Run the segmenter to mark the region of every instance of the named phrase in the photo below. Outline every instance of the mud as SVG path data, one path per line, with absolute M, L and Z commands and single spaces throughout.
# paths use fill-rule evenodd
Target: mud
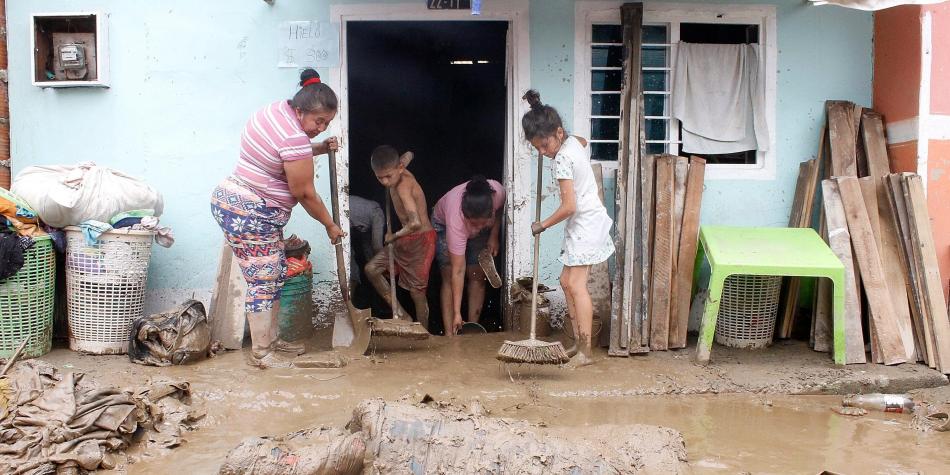
M 103 381 L 125 386 L 158 375 L 191 381 L 194 404 L 208 413 L 199 430 L 185 434 L 186 442 L 170 456 L 141 457 L 133 466 L 120 466 L 116 473 L 215 473 L 229 451 L 245 438 L 288 433 L 308 427 L 344 426 L 358 401 L 372 397 L 419 401 L 427 393 L 437 400 L 467 403 L 476 398 L 486 415 L 518 419 L 563 430 L 606 424 L 643 424 L 669 427 L 684 434 L 689 463 L 694 473 L 818 473 L 824 469 L 841 473 L 906 472 L 941 473 L 950 463 L 946 432 L 913 430 L 911 415 L 872 413 L 862 417 L 843 416 L 830 410 L 841 405 L 841 397 L 826 394 L 912 391 L 914 397 L 945 405 L 950 399 L 946 378 L 920 365 L 866 365 L 834 366 L 826 354 L 814 353 L 801 343 L 778 344 L 763 352 L 741 351 L 714 346 L 710 365 L 698 365 L 693 361 L 694 346 L 682 351 L 657 352 L 641 357 L 607 359 L 603 349 L 595 353 L 596 365 L 580 369 L 505 367 L 493 359 L 502 341 L 512 335 L 486 334 L 412 342 L 409 350 L 403 342 L 375 341 L 373 355 L 353 360 L 342 369 L 280 370 L 261 371 L 246 366 L 240 352 L 230 352 L 194 365 L 159 368 L 131 365 L 125 357 L 91 357 L 58 348 L 44 359 L 58 367 L 88 372 Z M 324 331 L 313 344 L 327 346 L 328 333 Z

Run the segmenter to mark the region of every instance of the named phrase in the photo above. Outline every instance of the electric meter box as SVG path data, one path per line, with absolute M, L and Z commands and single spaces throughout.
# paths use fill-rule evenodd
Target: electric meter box
M 105 13 L 40 13 L 32 15 L 33 75 L 33 85 L 41 87 L 80 87 L 85 86 L 108 87 L 108 39 Z

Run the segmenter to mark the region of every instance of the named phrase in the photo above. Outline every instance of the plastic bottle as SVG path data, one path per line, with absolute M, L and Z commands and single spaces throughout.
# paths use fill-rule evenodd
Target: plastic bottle
M 909 395 L 905 394 L 888 394 L 872 393 L 874 394 L 857 395 L 853 395 L 845 397 L 842 403 L 845 406 L 863 408 L 869 410 L 898 413 L 909 413 L 914 411 L 915 403 Z

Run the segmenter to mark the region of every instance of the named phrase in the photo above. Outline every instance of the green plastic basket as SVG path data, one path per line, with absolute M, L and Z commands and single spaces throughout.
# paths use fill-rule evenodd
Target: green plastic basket
M 9 358 L 26 337 L 30 339 L 21 356 L 25 358 L 39 357 L 49 352 L 51 348 L 55 285 L 55 253 L 53 249 L 52 239 L 48 236 L 37 237 L 34 244 L 24 255 L 24 265 L 17 273 L 0 283 L 0 357 Z

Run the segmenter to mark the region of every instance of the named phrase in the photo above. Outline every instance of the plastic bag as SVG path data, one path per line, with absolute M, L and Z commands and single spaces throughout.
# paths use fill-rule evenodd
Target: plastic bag
M 79 224 L 87 220 L 108 221 L 121 212 L 138 209 L 154 209 L 156 217 L 163 213 L 163 199 L 158 191 L 141 180 L 109 168 L 98 166 L 91 162 L 83 162 L 73 166 L 40 166 L 28 167 L 16 176 L 11 190 L 24 199 L 47 225 L 59 228 Z

